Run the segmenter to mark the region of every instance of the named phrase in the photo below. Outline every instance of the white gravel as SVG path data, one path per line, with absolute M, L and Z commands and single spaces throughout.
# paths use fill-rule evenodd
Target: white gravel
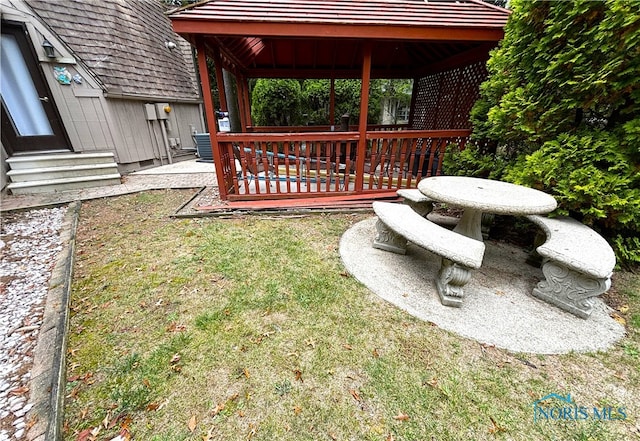
M 25 416 L 29 409 L 27 405 L 29 394 L 28 385 L 38 333 L 43 320 L 44 304 L 48 289 L 48 282 L 58 254 L 63 248 L 60 239 L 60 230 L 67 207 L 61 208 L 42 209 L 3 215 L 0 235 L 0 441 L 19 440 L 24 438 L 27 423 Z

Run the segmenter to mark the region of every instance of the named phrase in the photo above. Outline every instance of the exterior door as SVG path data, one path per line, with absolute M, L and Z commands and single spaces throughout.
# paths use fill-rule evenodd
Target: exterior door
M 47 84 L 40 68 L 36 55 L 23 27 L 2 23 L 0 55 L 0 70 L 1 124 L 2 143 L 9 154 L 47 150 L 69 149 L 69 143 Z

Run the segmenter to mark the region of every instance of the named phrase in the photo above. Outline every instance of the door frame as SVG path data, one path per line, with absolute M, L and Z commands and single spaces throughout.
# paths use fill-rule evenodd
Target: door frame
M 8 155 L 19 153 L 35 153 L 50 150 L 73 150 L 56 105 L 42 67 L 27 29 L 24 23 L 3 20 L 1 24 L 2 28 L 2 34 L 10 34 L 15 37 L 35 87 L 41 97 L 46 99 L 42 104 L 53 133 L 51 136 L 19 136 L 16 132 L 14 125 L 3 102 L 0 99 L 1 115 L 1 137 L 2 143 Z

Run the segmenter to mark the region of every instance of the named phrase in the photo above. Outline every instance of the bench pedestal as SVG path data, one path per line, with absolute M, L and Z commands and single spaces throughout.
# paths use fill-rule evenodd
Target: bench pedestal
M 463 286 L 469 282 L 471 278 L 471 269 L 465 267 L 461 265 L 443 257 L 441 266 L 436 279 L 436 286 L 442 304 L 446 306 L 461 307 L 464 297 Z M 376 229 L 377 233 L 372 246 L 378 249 L 403 255 L 406 254 L 407 240 L 405 237 L 395 232 L 388 227 L 379 219 L 376 223 Z
M 407 239 L 389 228 L 381 221 L 379 219 L 376 223 L 376 231 L 377 233 L 373 243 L 373 248 L 379 249 L 403 255 L 406 254 Z
M 446 306 L 460 307 L 462 305 L 464 296 L 463 287 L 471 278 L 471 270 L 445 258 L 442 258 L 442 263 L 436 281 L 437 290 L 442 304 Z
M 533 290 L 532 294 L 536 297 L 584 319 L 588 318 L 592 312 L 593 304 L 592 298 L 597 296 L 608 290 L 611 284 L 610 279 L 599 279 L 593 278 L 560 265 L 552 261 L 546 261 L 543 265 L 542 270 L 546 280 L 540 282 Z

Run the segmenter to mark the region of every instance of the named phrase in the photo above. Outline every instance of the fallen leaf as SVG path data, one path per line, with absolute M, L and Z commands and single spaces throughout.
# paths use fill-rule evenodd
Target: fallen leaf
M 343 348 L 347 350 L 351 350 L 353 349 L 351 345 L 347 344 L 343 344 Z
M 166 328 L 167 332 L 173 332 L 173 333 L 186 331 L 186 327 L 185 325 L 176 323 L 177 322 L 173 322 Z
M 614 313 L 611 314 L 611 317 L 617 322 L 623 326 L 626 326 L 626 321 L 623 317 L 618 314 L 614 312 Z
M 501 432 L 505 432 L 507 430 L 506 429 L 498 425 L 494 419 L 491 416 L 489 417 L 493 427 L 489 428 L 489 433 L 494 434 Z
M 243 368 L 243 373 L 246 378 L 250 378 L 250 376 L 249 372 L 247 368 Z
M 76 400 L 80 391 L 80 386 L 77 386 L 73 388 L 67 396 L 67 398 L 73 399 Z
M 410 419 L 410 418 L 407 414 L 401 413 L 398 414 L 398 415 L 394 417 L 395 420 L 402 421 L 406 421 Z
M 154 411 L 158 410 L 160 406 L 158 403 L 154 402 L 152 402 L 146 406 L 146 411 Z
M 181 356 L 177 353 L 175 354 L 174 354 L 170 361 L 171 364 L 175 364 L 179 362 L 181 360 Z
M 336 435 L 330 432 L 329 431 L 328 435 L 332 440 L 337 441 L 337 439 L 338 439 Z
M 295 380 L 297 381 L 304 382 L 303 378 L 302 377 L 302 372 L 298 369 L 297 369 L 293 371 L 295 376 Z
M 353 389 L 349 390 L 350 393 L 356 401 L 361 402 L 361 398 L 358 391 Z
M 302 408 L 299 406 L 295 406 L 293 409 L 295 415 L 299 415 L 302 411 Z
M 143 385 L 148 388 L 151 388 L 151 385 L 149 380 L 145 378 L 144 380 L 143 378 Z
M 247 438 L 250 439 L 257 434 L 257 427 L 255 424 L 251 423 L 249 425 L 249 432 Z
M 218 403 L 215 408 L 212 410 L 211 415 L 214 416 L 218 415 L 225 407 L 225 404 L 223 403 Z
M 86 418 L 89 411 L 89 407 L 82 409 L 80 413 L 80 419 L 83 420 Z
M 624 375 L 619 373 L 617 373 L 613 374 L 614 377 L 624 381 L 626 381 L 628 380 Z
M 210 441 L 212 440 L 213 432 L 213 426 L 212 429 L 211 427 L 207 433 L 208 434 L 203 435 L 202 438 L 203 441 Z
M 123 413 L 120 415 L 123 415 L 123 419 L 120 425 L 121 429 L 126 430 L 128 431 L 129 427 L 132 422 L 132 418 L 128 415 Z
M 619 312 L 623 313 L 623 314 L 628 312 L 629 308 L 629 307 L 626 303 L 625 305 L 621 305 L 618 309 Z
M 9 395 L 15 395 L 13 396 L 23 395 L 29 392 L 29 388 L 27 386 L 23 386 L 14 389 L 9 392 Z
M 385 439 L 385 441 L 395 441 L 395 436 L 394 438 L 393 434 L 389 434 Z
M 435 388 L 438 386 L 438 381 L 436 377 L 435 377 L 430 380 L 424 382 L 423 385 L 428 385 Z
M 78 434 L 76 438 L 76 441 L 90 441 L 95 439 L 96 438 L 92 436 L 92 430 L 90 429 L 85 429 Z
M 379 352 L 377 348 L 374 348 L 372 353 L 374 358 L 379 358 L 380 356 Z
M 197 425 L 197 419 L 195 415 L 193 415 L 188 422 L 188 427 L 191 433 L 193 433 L 194 432 Z
M 167 398 L 166 400 L 162 402 L 159 406 L 157 410 L 161 410 L 163 408 L 168 405 L 169 401 Z
M 127 430 L 123 430 L 119 435 L 111 439 L 110 441 L 129 441 L 131 440 L 131 436 L 129 432 Z
M 316 344 L 313 338 L 308 338 L 310 339 L 305 340 L 305 344 L 313 349 L 314 349 Z

